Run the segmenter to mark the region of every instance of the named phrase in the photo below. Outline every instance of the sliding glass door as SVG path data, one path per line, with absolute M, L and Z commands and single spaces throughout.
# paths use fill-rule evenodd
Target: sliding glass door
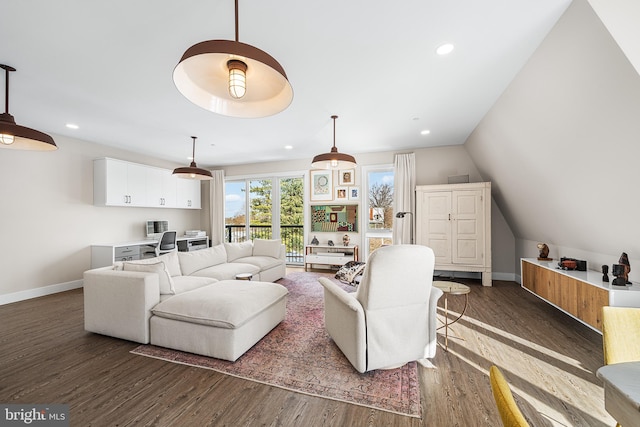
M 287 248 L 287 264 L 302 264 L 304 251 L 303 194 L 303 176 L 281 177 L 250 178 L 238 180 L 230 180 L 225 183 L 225 214 L 226 242 L 240 242 L 256 238 L 269 239 L 275 239 L 280 238 Z

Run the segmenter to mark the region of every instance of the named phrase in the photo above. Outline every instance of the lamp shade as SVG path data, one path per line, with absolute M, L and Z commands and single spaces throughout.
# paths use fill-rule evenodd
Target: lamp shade
M 52 151 L 58 148 L 52 137 L 42 132 L 23 126 L 17 125 L 14 118 L 9 112 L 9 73 L 16 70 L 11 66 L 0 64 L 0 68 L 4 69 L 6 77 L 5 96 L 5 112 L 0 115 L 0 148 L 5 148 L 21 150 Z
M 248 118 L 266 117 L 281 112 L 289 106 L 293 98 L 293 91 L 283 67 L 269 54 L 253 46 L 238 41 L 238 0 L 235 0 L 235 40 L 208 40 L 193 45 L 184 53 L 173 73 L 173 80 L 178 90 L 193 103 L 207 110 L 226 116 Z
M 335 144 L 335 121 L 339 116 L 334 115 L 330 117 L 333 119 L 333 146 L 330 151 L 330 152 L 317 155 L 313 158 L 311 167 L 315 169 L 346 169 L 355 168 L 357 165 L 355 158 L 349 154 L 339 153 Z
M 193 144 L 192 153 L 192 161 L 189 167 L 182 167 L 174 169 L 172 174 L 180 178 L 190 179 L 205 180 L 212 180 L 212 173 L 208 170 L 197 167 L 195 160 L 195 144 L 197 137 L 192 136 Z

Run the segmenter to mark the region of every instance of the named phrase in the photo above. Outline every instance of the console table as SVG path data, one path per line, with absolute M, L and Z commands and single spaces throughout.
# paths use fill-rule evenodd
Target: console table
M 152 239 L 145 239 L 136 241 L 102 244 L 96 244 L 91 246 L 91 269 L 110 266 L 116 261 L 126 261 L 137 260 L 145 258 L 145 250 L 152 252 L 159 241 Z M 208 236 L 202 237 L 192 237 L 182 236 L 177 238 L 178 250 L 183 252 L 204 249 L 209 246 L 209 240 Z M 154 253 L 151 257 L 155 257 Z
M 307 271 L 307 266 L 315 264 L 329 266 L 341 266 L 350 261 L 358 261 L 358 245 L 341 246 L 337 245 L 333 246 L 325 245 L 307 245 L 305 248 L 305 258 L 304 263 L 305 271 Z
M 557 265 L 558 261 L 540 261 L 534 258 L 522 258 L 521 263 L 521 275 L 522 287 L 596 331 L 602 334 L 602 306 L 640 307 L 640 284 L 636 283 L 622 287 L 614 286 L 609 282 L 602 282 L 602 273 L 590 270 L 586 271 L 566 270 L 559 269 Z

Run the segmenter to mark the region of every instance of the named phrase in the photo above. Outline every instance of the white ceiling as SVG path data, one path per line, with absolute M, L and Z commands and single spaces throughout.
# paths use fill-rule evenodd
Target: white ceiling
M 457 144 L 463 143 L 569 5 L 570 0 L 407 0 L 400 2 L 369 0 L 307 2 L 292 0 L 240 0 L 240 40 L 268 52 L 282 64 L 294 89 L 294 99 L 288 110 L 271 117 L 256 119 L 229 118 L 205 111 L 186 100 L 173 85 L 172 71 L 186 49 L 201 40 L 234 38 L 234 0 L 136 0 L 87 1 L 83 0 L 0 0 L 0 62 L 17 68 L 11 75 L 10 110 L 18 124 L 46 132 L 131 150 L 182 164 L 191 153 L 191 135 L 199 136 L 195 159 L 200 167 L 305 158 L 330 150 L 332 142 L 331 114 L 337 114 L 336 143 L 339 151 L 353 154 Z M 444 42 L 455 43 L 456 49 L 447 57 L 436 56 L 435 49 Z M 79 124 L 79 130 L 66 129 L 65 123 Z M 432 134 L 421 136 L 422 129 L 429 129 Z

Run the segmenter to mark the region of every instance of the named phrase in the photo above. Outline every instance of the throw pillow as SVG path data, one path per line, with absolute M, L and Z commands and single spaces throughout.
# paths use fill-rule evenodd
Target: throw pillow
M 157 273 L 159 277 L 160 294 L 175 294 L 174 285 L 168 270 L 164 262 L 158 262 L 153 264 L 145 263 L 125 262 L 123 265 L 123 270 L 126 271 L 142 272 Z
M 346 284 L 353 285 L 356 278 L 358 276 L 362 273 L 366 265 L 364 262 L 354 261 L 348 261 L 339 269 L 335 276 L 335 278 Z
M 251 241 L 246 241 L 239 243 L 224 243 L 225 248 L 227 256 L 227 262 L 231 262 L 237 259 L 252 256 L 253 245 Z
M 275 258 L 279 258 L 281 246 L 281 240 L 279 239 L 270 240 L 264 239 L 254 239 L 253 244 L 253 256 L 266 256 Z

